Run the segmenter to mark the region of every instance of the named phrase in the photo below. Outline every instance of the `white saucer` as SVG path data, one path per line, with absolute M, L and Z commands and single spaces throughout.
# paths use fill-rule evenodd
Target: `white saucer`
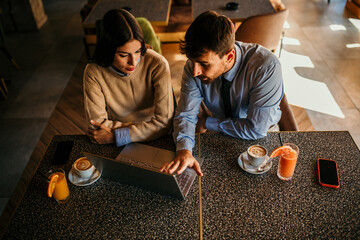
M 95 171 L 91 179 L 86 179 L 82 178 L 75 172 L 74 168 L 72 168 L 69 173 L 68 176 L 69 181 L 73 184 L 79 186 L 85 186 L 90 185 L 97 181 L 100 178 L 101 174 L 97 169 Z
M 272 161 L 265 166 L 263 171 L 258 171 L 257 167 L 252 166 L 248 161 L 247 156 L 247 152 L 243 152 L 238 158 L 238 163 L 241 168 L 245 171 L 252 174 L 262 174 L 268 171 L 272 166 Z M 267 156 L 266 161 L 270 158 Z

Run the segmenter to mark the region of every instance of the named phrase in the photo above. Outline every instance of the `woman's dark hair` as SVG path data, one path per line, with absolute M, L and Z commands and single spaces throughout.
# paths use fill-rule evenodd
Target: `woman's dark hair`
M 146 53 L 146 49 L 142 30 L 141 29 L 134 16 L 127 11 L 122 9 L 113 9 L 106 13 L 101 21 L 97 22 L 96 30 L 97 32 L 97 42 L 94 54 L 92 61 L 99 65 L 103 67 L 107 67 L 113 64 L 114 56 L 117 48 L 126 44 L 129 40 L 134 39 L 140 41 L 141 45 L 141 55 L 144 55 Z
M 235 40 L 235 34 L 234 25 L 230 19 L 213 11 L 206 11 L 198 16 L 190 26 L 187 31 L 185 36 L 185 40 L 181 42 L 180 46 L 180 50 L 182 54 L 186 54 L 187 57 L 195 59 L 201 56 L 205 53 L 210 50 L 216 53 L 220 58 L 224 56 L 228 51 L 234 48 Z

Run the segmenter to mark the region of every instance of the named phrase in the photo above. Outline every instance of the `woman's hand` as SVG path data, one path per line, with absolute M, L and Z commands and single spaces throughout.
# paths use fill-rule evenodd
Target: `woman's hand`
M 88 132 L 87 130 L 88 135 L 93 143 L 102 144 L 107 144 L 114 143 L 115 141 L 115 137 L 114 130 L 110 128 L 109 128 L 104 125 L 93 120 L 90 121 L 90 122 L 93 127 L 94 125 L 94 128 L 88 128 Z

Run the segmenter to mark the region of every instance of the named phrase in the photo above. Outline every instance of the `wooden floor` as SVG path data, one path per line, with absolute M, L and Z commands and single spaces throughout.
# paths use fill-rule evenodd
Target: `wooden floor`
M 17 185 L 2 214 L 0 221 L 0 239 L 2 234 L 2 233 L 12 216 L 13 212 L 16 208 L 37 168 L 46 150 L 54 135 L 68 135 L 85 134 L 86 132 L 87 125 L 84 114 L 82 86 L 82 76 L 84 68 L 86 64 L 86 59 L 84 54 L 77 65 L 55 109 L 52 114 L 44 131 L 32 154 L 32 155 Z

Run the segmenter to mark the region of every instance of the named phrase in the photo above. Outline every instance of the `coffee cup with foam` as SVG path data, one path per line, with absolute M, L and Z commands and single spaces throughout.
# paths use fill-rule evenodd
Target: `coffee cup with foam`
M 86 157 L 83 157 L 78 159 L 74 162 L 73 167 L 78 175 L 82 178 L 85 179 L 89 179 L 93 174 L 95 170 L 95 168 L 92 164 Z
M 255 167 L 259 167 L 267 158 L 267 150 L 265 147 L 258 145 L 252 145 L 247 149 L 247 153 L 248 159 L 249 164 Z

